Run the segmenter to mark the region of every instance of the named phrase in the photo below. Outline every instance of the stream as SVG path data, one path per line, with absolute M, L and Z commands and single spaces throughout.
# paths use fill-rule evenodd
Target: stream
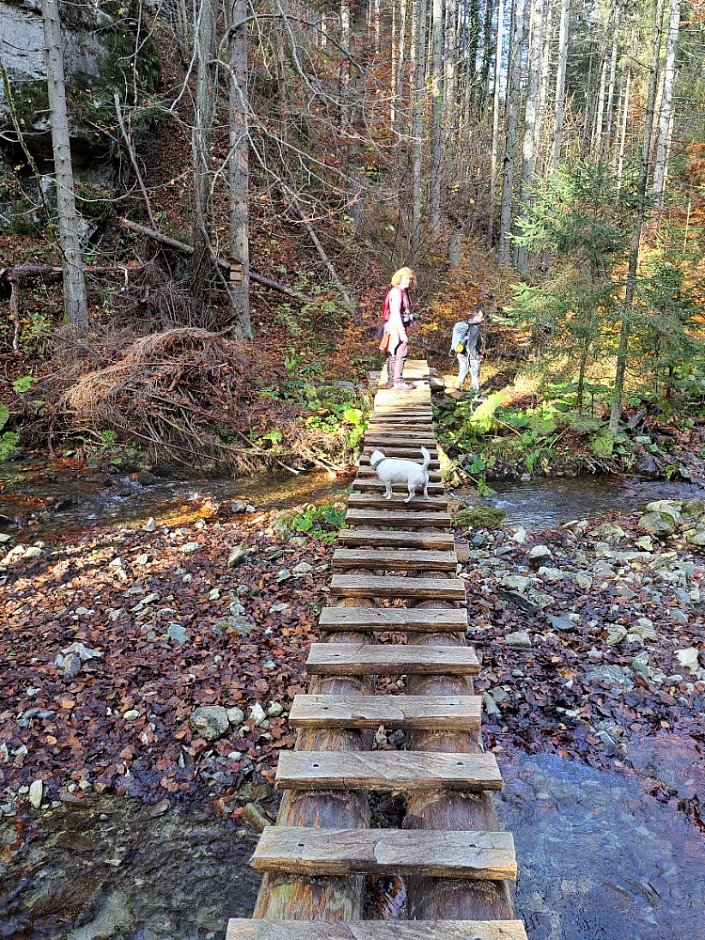
M 60 803 L 27 819 L 0 818 L 0 938 L 28 940 L 223 940 L 228 917 L 251 915 L 259 880 L 247 864 L 257 836 L 215 812 L 211 800 L 144 806 L 140 801 L 103 794 L 91 796 L 79 805 Z M 515 833 L 520 875 L 516 895 L 518 916 L 525 918 L 530 940 L 705 940 L 705 841 L 676 800 L 658 801 L 641 781 L 616 771 L 597 771 L 575 760 L 508 749 L 499 756 L 506 787 L 496 806 L 502 827 Z M 341 483 L 323 474 L 235 480 L 147 481 L 66 467 L 16 466 L 2 468 L 0 498 L 3 528 L 15 538 L 64 542 L 87 529 L 139 525 L 152 516 L 160 522 L 199 516 L 205 504 L 240 499 L 261 509 L 284 508 L 305 502 L 319 502 L 345 494 Z M 689 484 L 627 482 L 599 477 L 495 484 L 496 493 L 485 501 L 506 511 L 510 524 L 539 529 L 615 510 L 629 510 L 657 498 L 701 495 L 701 489 Z M 644 775 L 664 779 L 684 801 L 695 793 L 705 800 L 705 773 L 692 770 L 703 763 L 699 754 L 681 752 L 671 736 L 660 743 L 651 739 L 641 744 Z

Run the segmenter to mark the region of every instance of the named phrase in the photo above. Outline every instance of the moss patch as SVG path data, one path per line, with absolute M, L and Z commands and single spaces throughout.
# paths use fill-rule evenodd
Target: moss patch
M 506 514 L 503 510 L 491 507 L 479 506 L 481 507 L 469 507 L 459 510 L 454 517 L 454 526 L 457 528 L 469 528 L 488 529 L 492 530 L 502 528 L 506 521 Z

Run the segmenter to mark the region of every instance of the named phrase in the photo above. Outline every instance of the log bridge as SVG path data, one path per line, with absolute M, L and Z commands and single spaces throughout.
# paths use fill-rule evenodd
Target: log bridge
M 378 390 L 343 529 L 334 556 L 329 604 L 320 615 L 321 642 L 312 644 L 306 667 L 311 677 L 308 694 L 295 696 L 289 720 L 298 731 L 295 749 L 280 755 L 275 783 L 283 794 L 277 824 L 264 829 L 250 864 L 264 875 L 252 919 L 232 919 L 227 928 L 227 940 L 527 940 L 523 922 L 516 919 L 510 887 L 517 870 L 512 835 L 499 830 L 490 794 L 502 787 L 495 756 L 483 751 L 480 731 L 481 698 L 473 694 L 472 676 L 480 670 L 475 651 L 464 642 L 468 623 L 464 581 L 456 576 L 457 559 L 433 431 L 427 362 L 408 361 L 405 377 L 415 385 L 413 391 Z M 376 446 L 388 454 L 418 459 L 422 443 L 431 453 L 429 496 L 404 505 L 402 493 L 389 502 L 368 460 Z M 368 903 L 369 893 L 382 878 L 405 889 L 406 899 L 395 919 L 375 919 Z M 379 791 L 403 796 L 403 825 L 392 829 L 374 814 Z M 373 749 L 380 728 L 405 731 L 405 750 Z M 376 693 L 376 677 L 396 677 L 383 693 Z

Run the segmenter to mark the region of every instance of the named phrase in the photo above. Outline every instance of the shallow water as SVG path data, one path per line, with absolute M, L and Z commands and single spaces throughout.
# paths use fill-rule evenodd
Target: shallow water
M 552 527 L 572 520 L 587 518 L 613 511 L 628 512 L 642 507 L 654 499 L 704 497 L 705 491 L 699 484 L 662 481 L 647 481 L 631 480 L 605 475 L 585 475 L 578 477 L 535 477 L 530 482 L 504 481 L 491 482 L 496 494 L 483 499 L 483 503 L 504 510 L 510 523 L 530 529 Z
M 664 805 L 645 792 L 642 785 L 617 773 L 594 770 L 582 764 L 550 755 L 511 753 L 500 756 L 505 791 L 496 804 L 502 828 L 514 833 L 519 871 L 516 899 L 518 915 L 525 920 L 530 940 L 705 940 L 705 843 L 699 830 L 670 802 Z

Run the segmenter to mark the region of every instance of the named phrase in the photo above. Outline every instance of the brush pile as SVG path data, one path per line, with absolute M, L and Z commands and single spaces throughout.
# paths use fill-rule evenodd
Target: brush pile
M 295 416 L 259 396 L 251 354 L 245 345 L 224 335 L 197 328 L 178 328 L 132 340 L 115 361 L 77 377 L 75 372 L 56 403 L 53 416 L 53 431 L 98 435 L 111 430 L 121 442 L 133 444 L 147 451 L 156 466 L 213 466 L 249 473 L 271 464 L 284 465 L 290 453 L 317 462 L 316 453 L 331 443 L 312 439 L 308 429 L 299 428 Z M 279 430 L 277 454 L 273 452 L 270 441 L 256 442 L 274 428 Z

